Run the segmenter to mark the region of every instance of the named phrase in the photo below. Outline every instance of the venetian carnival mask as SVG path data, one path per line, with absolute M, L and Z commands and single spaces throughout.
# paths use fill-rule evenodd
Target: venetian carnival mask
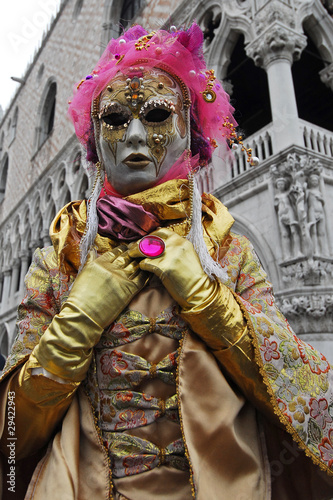
M 154 185 L 164 176 L 187 147 L 187 133 L 186 116 L 181 89 L 175 79 L 160 69 L 144 70 L 140 68 L 131 68 L 128 74 L 118 73 L 109 83 L 101 94 L 99 105 L 99 117 L 100 129 L 99 140 L 100 152 L 108 180 L 119 193 L 126 195 L 144 190 Z

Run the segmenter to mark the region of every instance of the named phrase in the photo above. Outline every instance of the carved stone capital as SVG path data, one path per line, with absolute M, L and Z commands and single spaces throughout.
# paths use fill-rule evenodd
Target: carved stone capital
M 33 251 L 40 246 L 40 239 L 32 239 L 30 243 L 30 247 L 32 250 Z
M 15 268 L 19 268 L 21 264 L 21 262 L 19 258 L 15 258 L 17 259 L 14 259 L 13 264 L 13 269 Z
M 333 63 L 332 63 L 319 72 L 320 77 L 323 83 L 333 91 Z
M 299 59 L 303 50 L 307 43 L 306 37 L 296 32 L 292 29 L 279 22 L 274 22 L 273 24 L 266 28 L 266 30 L 252 42 L 246 46 L 246 52 L 248 56 L 252 58 L 257 66 L 266 68 L 276 60 L 285 59 L 291 64 L 294 61 Z
M 266 28 L 273 23 L 278 21 L 282 24 L 289 27 L 294 29 L 296 25 L 296 21 L 295 10 L 290 6 L 280 0 L 269 0 L 271 1 L 262 2 L 266 5 L 257 5 L 257 11 L 255 12 L 254 21 L 257 35 L 258 35 L 265 31 Z
M 318 333 L 325 331 L 330 331 L 333 317 L 333 294 L 329 293 L 320 294 L 314 293 L 298 295 L 286 298 L 281 297 L 278 301 L 279 307 L 282 312 L 290 322 L 293 328 L 297 334 Z
M 19 256 L 21 260 L 21 262 L 27 262 L 29 259 L 29 250 L 27 249 L 23 250 L 19 253 Z

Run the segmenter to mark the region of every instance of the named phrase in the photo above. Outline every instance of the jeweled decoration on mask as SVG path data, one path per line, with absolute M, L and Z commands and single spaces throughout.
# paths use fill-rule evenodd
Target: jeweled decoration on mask
M 130 106 L 131 107 L 135 109 L 138 107 L 138 103 L 143 101 L 144 97 L 143 90 L 144 89 L 143 82 L 143 78 L 141 77 L 135 76 L 132 78 L 128 78 L 126 82 L 128 86 L 124 87 L 129 91 L 125 92 L 125 96 Z
M 139 119 L 145 132 L 145 142 L 148 154 L 155 167 L 156 174 L 158 176 L 169 147 L 172 151 L 175 138 L 179 135 L 183 140 L 186 136 L 185 108 L 182 96 L 182 91 L 172 77 L 162 71 L 157 69 L 147 72 L 142 67 L 132 67 L 127 75 L 120 72 L 115 77 L 105 88 L 101 95 L 98 117 L 101 128 L 101 136 L 108 144 L 114 158 L 113 162 L 117 163 L 125 146 L 132 129 L 131 122 Z
M 103 106 L 98 116 L 99 119 L 102 120 L 102 126 L 107 128 L 110 130 L 116 129 L 117 130 L 128 127 L 131 120 L 131 118 L 129 114 L 124 113 L 122 117 L 119 116 L 117 120 L 116 116 L 121 114 L 123 111 L 122 107 L 116 103 L 110 103 Z
M 236 151 L 239 147 L 241 151 L 246 153 L 247 157 L 247 162 L 252 166 L 258 166 L 260 162 L 259 158 L 255 157 L 252 157 L 252 148 L 246 148 L 243 142 L 243 137 L 237 133 L 234 124 L 230 121 L 228 116 L 227 116 L 222 126 L 224 128 L 230 130 L 228 141 L 230 148 Z
M 216 99 L 216 94 L 214 90 L 213 89 L 214 83 L 216 79 L 214 72 L 214 70 L 208 70 L 205 72 L 206 76 L 206 88 L 202 93 L 203 99 L 207 102 L 213 103 Z
M 138 51 L 140 51 L 144 49 L 147 50 L 150 46 L 150 41 L 152 37 L 156 34 L 156 31 L 152 31 L 152 32 L 138 39 L 138 40 L 135 44 L 135 49 Z

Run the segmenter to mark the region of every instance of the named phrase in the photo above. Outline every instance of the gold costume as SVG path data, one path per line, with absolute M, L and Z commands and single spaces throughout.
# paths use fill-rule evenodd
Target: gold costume
M 38 250 L 26 279 L 27 294 L 19 308 L 18 334 L 2 378 L 2 426 L 5 430 L 1 443 L 1 452 L 6 455 L 6 423 L 4 419 L 7 391 L 16 391 L 16 453 L 22 464 L 30 463 L 32 478 L 27 478 L 28 491 L 25 498 L 43 500 L 58 491 L 59 498 L 154 500 L 158 485 L 168 485 L 161 498 L 195 498 L 199 500 L 229 498 L 261 500 L 301 499 L 322 500 L 332 495 L 331 462 L 327 452 L 331 437 L 329 414 L 319 430 L 320 419 L 315 417 L 314 401 L 329 400 L 332 393 L 331 370 L 325 358 L 295 336 L 275 305 L 265 273 L 246 238 L 230 233 L 233 220 L 223 205 L 211 195 L 202 197 L 202 214 L 207 248 L 227 271 L 227 282 L 218 287 L 213 281 L 196 291 L 190 309 L 183 305 L 179 315 L 191 328 L 183 328 L 179 344 L 172 340 L 158 340 L 153 329 L 134 342 L 135 348 L 126 347 L 125 352 L 143 355 L 146 341 L 152 353 L 156 347 L 156 361 L 178 345 L 177 369 L 175 387 L 178 400 L 179 427 L 190 469 L 189 479 L 178 470 L 163 465 L 139 474 L 112 480 L 112 465 L 98 423 L 91 391 L 86 390 L 86 374 L 96 359 L 96 343 L 102 330 L 110 323 L 117 324 L 120 312 L 116 300 L 113 311 L 104 311 L 106 302 L 101 303 L 100 276 L 108 271 L 96 267 L 99 259 L 91 260 L 96 284 L 87 291 L 90 313 L 84 323 L 76 313 L 80 306 L 75 300 L 75 285 L 70 292 L 78 267 L 78 244 L 85 227 L 85 201 L 68 204 L 57 216 L 50 229 L 54 248 Z M 185 181 L 174 180 L 128 198 L 158 216 L 163 227 L 183 220 L 188 206 L 187 190 L 182 188 L 179 200 L 179 190 Z M 155 281 L 147 283 L 137 283 L 138 292 L 125 311 L 140 311 L 155 325 L 160 312 L 174 303 L 166 289 Z M 117 250 L 118 242 L 98 235 L 95 242 L 98 254 L 122 260 L 122 269 L 126 269 L 126 249 Z M 69 332 L 62 328 L 59 337 L 53 337 L 53 332 L 67 307 L 71 309 L 68 318 Z M 41 365 L 48 368 L 54 379 L 31 374 L 31 369 Z M 174 232 L 183 235 L 184 225 L 173 226 Z M 48 340 L 48 348 L 39 353 L 43 338 Z M 148 439 L 154 442 L 157 437 L 151 430 Z M 93 313 L 99 306 L 102 310 L 97 319 Z M 61 345 L 53 345 L 54 338 L 61 338 Z M 163 399 L 169 398 L 164 388 L 160 394 Z M 126 292 L 119 284 L 119 298 Z M 198 295 L 204 300 L 194 305 Z M 53 365 L 51 360 L 63 356 Z M 90 347 L 81 340 L 89 339 Z M 58 375 L 65 383 L 55 380 Z M 299 470 L 304 480 L 299 480 Z

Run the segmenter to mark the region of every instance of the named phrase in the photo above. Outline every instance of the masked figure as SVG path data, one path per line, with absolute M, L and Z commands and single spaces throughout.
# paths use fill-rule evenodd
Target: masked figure
M 207 69 L 202 54 L 203 35 L 195 23 L 187 30 L 147 32 L 137 25 L 116 40 L 112 40 L 92 73 L 79 83 L 68 110 L 91 167 L 97 173 L 90 199 L 67 204 L 56 217 L 51 226 L 52 247 L 37 250 L 26 278 L 27 293 L 18 310 L 18 333 L 2 377 L 3 431 L 1 443 L 5 478 L 8 472 L 12 431 L 8 412 L 15 398 L 15 449 L 20 487 L 16 497 L 38 500 L 53 498 L 70 499 L 180 500 L 191 499 L 324 499 L 333 494 L 332 473 L 333 454 L 332 373 L 325 357 L 296 337 L 274 303 L 271 287 L 248 239 L 230 232 L 233 221 L 226 208 L 210 194 L 199 195 L 196 173 L 208 166 L 215 146 L 227 156 L 236 132 L 229 99 L 212 71 Z

